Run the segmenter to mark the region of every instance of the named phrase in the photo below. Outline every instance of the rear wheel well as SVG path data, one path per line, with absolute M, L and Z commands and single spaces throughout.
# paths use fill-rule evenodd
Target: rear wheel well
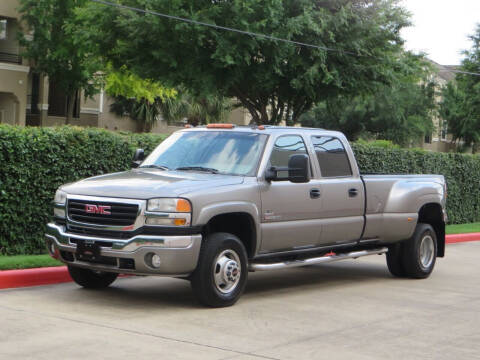
M 217 215 L 210 219 L 208 223 L 204 226 L 203 235 L 206 236 L 213 233 L 224 232 L 237 236 L 244 245 L 249 259 L 253 258 L 256 248 L 256 230 L 255 223 L 252 216 L 247 213 L 238 212 L 236 213 L 229 213 Z
M 435 231 L 437 238 L 438 243 L 437 245 L 438 249 L 437 254 L 438 257 L 443 257 L 445 253 L 445 223 L 443 220 L 443 211 L 441 205 L 437 203 L 430 203 L 424 205 L 419 211 L 418 223 L 426 223 L 431 225 Z

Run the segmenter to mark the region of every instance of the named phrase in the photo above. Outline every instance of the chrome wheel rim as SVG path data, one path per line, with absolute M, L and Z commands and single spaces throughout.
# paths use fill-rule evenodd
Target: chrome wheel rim
M 433 238 L 429 235 L 425 235 L 422 239 L 420 245 L 420 260 L 422 267 L 426 269 L 430 267 L 434 259 L 434 242 Z
M 215 285 L 217 290 L 223 294 L 227 294 L 235 290 L 238 285 L 240 281 L 241 275 L 241 264 L 240 259 L 237 253 L 230 249 L 228 249 L 221 252 L 217 257 L 214 264 L 213 271 Z

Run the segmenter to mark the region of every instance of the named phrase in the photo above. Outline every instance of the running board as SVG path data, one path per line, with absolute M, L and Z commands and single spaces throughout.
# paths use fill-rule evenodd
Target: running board
M 299 260 L 271 263 L 249 263 L 249 271 L 264 271 L 298 267 L 333 262 L 348 259 L 355 259 L 361 257 L 372 255 L 379 255 L 384 254 L 388 252 L 388 248 L 384 247 L 379 249 L 356 251 L 352 252 L 343 254 L 338 254 L 327 256 L 318 257 L 310 258 Z

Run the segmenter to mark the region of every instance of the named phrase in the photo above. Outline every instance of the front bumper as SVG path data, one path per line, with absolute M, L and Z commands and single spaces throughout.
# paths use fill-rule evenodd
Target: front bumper
M 116 239 L 104 238 L 68 233 L 65 226 L 53 223 L 49 223 L 45 234 L 47 245 L 52 256 L 58 257 L 63 263 L 94 270 L 141 275 L 187 276 L 195 270 L 198 261 L 202 239 L 202 235 L 170 236 L 138 235 L 128 239 Z M 83 261 L 77 258 L 76 252 L 78 240 L 101 244 L 100 249 L 100 254 L 103 260 L 98 262 Z M 147 259 L 152 253 L 160 256 L 161 262 L 159 268 L 154 268 L 148 265 Z M 56 252 L 52 253 L 50 244 L 54 246 Z M 110 243 L 112 246 L 103 246 Z

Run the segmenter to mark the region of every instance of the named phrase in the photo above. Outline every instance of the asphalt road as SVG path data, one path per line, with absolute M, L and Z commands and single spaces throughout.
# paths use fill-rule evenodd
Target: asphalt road
M 126 278 L 117 280 L 110 289 L 103 291 L 85 291 L 72 283 L 57 285 L 0 291 L 0 359 L 238 359 L 458 359 L 480 359 L 480 242 L 448 245 L 446 259 L 440 259 L 432 276 L 426 280 L 394 279 L 389 275 L 383 255 L 326 265 L 272 272 L 250 274 L 246 292 L 235 306 L 222 309 L 205 309 L 196 304 L 187 281 L 164 278 Z

